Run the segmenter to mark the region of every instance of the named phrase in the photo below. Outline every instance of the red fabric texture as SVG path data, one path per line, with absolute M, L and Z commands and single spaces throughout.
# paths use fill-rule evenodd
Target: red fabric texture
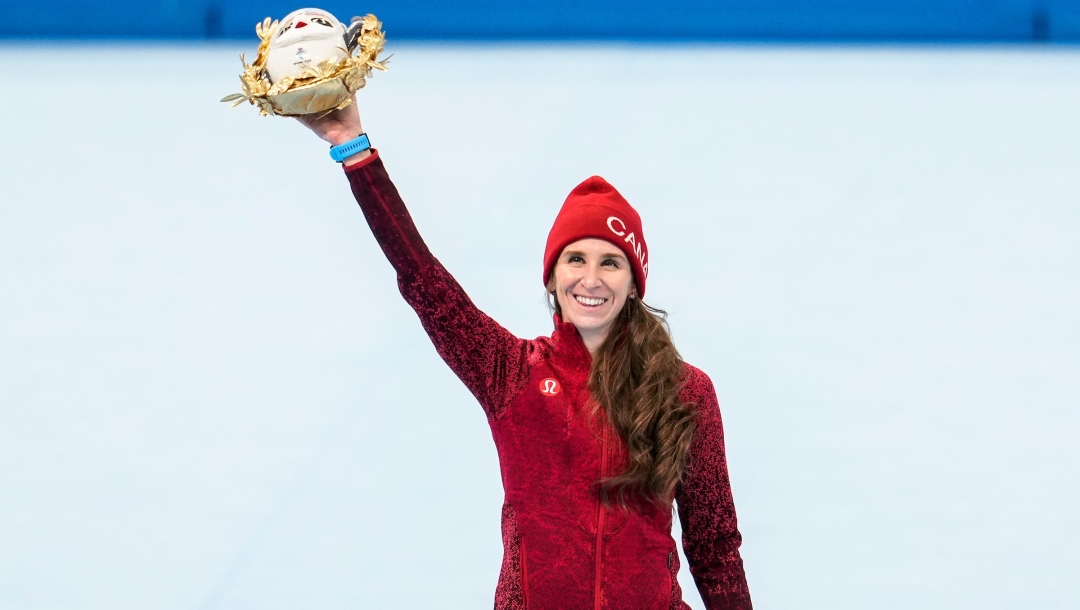
M 478 309 L 450 274 L 428 250 L 377 154 L 371 160 L 346 168 L 351 187 L 375 237 L 397 273 L 400 292 L 417 313 L 436 350 L 478 400 L 487 417 L 498 452 L 505 496 L 502 514 L 504 557 L 495 594 L 495 610 L 687 610 L 676 577 L 679 565 L 672 529 L 672 506 L 626 511 L 601 505 L 593 482 L 626 467 L 626 448 L 603 416 L 589 418 L 587 381 L 592 360 L 574 325 L 557 320 L 551 337 L 519 339 Z M 727 472 L 721 416 L 712 383 L 703 372 L 687 364 L 682 399 L 697 406 L 699 418 L 685 479 L 675 490 L 689 570 L 708 610 L 751 609 L 739 547 L 741 542 Z
M 370 155 L 357 162 L 350 165 L 343 165 L 346 172 L 357 170 L 375 161 L 378 157 L 378 149 L 370 148 Z
M 639 215 L 620 193 L 609 183 L 600 176 L 592 176 L 581 183 L 571 191 L 559 212 L 547 238 L 544 257 L 544 275 L 543 280 L 546 285 L 558 257 L 566 246 L 578 240 L 589 238 L 603 239 L 619 247 L 631 263 L 638 295 L 644 296 L 648 269 L 648 254 Z

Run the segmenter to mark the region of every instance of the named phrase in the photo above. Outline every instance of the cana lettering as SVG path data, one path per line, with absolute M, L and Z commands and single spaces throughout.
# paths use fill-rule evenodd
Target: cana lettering
M 631 232 L 624 241 L 633 244 L 634 251 L 639 260 L 643 260 L 642 249 L 642 245 L 636 241 L 634 233 Z
M 616 235 L 621 237 L 625 235 L 625 231 L 626 227 L 622 220 L 614 216 L 612 216 L 607 219 L 607 225 L 612 232 Z M 618 223 L 622 230 L 616 229 L 613 223 Z
M 636 238 L 633 232 L 627 234 L 625 222 L 615 216 L 610 216 L 607 220 L 607 226 L 614 234 L 620 237 L 625 237 L 624 242 L 632 244 L 634 253 L 641 263 L 644 275 L 648 277 L 648 270 L 647 251 L 643 243 Z

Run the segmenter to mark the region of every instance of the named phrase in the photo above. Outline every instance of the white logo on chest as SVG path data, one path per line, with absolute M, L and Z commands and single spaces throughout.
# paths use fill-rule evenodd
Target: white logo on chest
M 553 378 L 545 378 L 540 385 L 540 391 L 544 396 L 552 397 L 558 394 L 561 388 L 557 380 Z

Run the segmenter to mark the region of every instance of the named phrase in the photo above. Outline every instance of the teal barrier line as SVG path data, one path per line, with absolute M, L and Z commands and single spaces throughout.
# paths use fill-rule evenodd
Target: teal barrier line
M 389 39 L 500 40 L 590 39 L 651 40 L 728 40 L 996 42 L 1080 41 L 1080 0 L 734 0 L 645 2 L 641 0 L 373 0 L 367 3 L 332 0 L 313 4 L 345 18 L 372 11 L 382 20 Z M 280 17 L 301 6 L 298 2 L 239 0 L 85 0 L 0 0 L 0 38 L 108 39 L 169 38 L 247 38 L 253 36 L 253 25 L 267 16 Z

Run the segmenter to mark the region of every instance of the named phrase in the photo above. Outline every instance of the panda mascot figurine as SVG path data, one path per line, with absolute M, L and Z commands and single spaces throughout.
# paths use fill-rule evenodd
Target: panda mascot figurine
M 306 68 L 317 66 L 320 61 L 327 59 L 341 60 L 349 57 L 350 46 L 345 27 L 333 15 L 318 9 L 307 8 L 294 11 L 281 20 L 280 24 L 272 38 L 267 59 L 266 68 L 271 84 L 278 82 L 285 76 L 302 77 Z
M 249 66 L 241 55 L 245 70 L 241 77 L 244 93 L 227 96 L 222 102 L 235 101 L 234 106 L 245 101 L 258 106 L 262 115 L 294 116 L 326 111 L 347 106 L 356 90 L 364 86 L 373 69 L 386 70 L 386 61 L 376 61 L 385 41 L 380 24 L 374 15 L 354 17 L 348 29 L 328 11 L 315 8 L 304 8 L 291 13 L 279 22 L 268 19 L 255 27 L 261 42 L 255 62 Z

